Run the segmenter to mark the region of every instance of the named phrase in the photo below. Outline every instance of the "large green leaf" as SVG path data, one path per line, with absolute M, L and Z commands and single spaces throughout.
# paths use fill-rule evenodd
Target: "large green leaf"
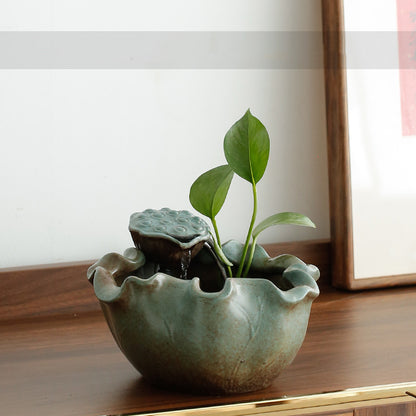
M 195 180 L 191 187 L 189 197 L 191 204 L 197 211 L 211 219 L 215 217 L 222 207 L 228 192 L 234 173 L 228 165 L 223 165 L 212 169 L 204 173 Z
M 271 216 L 267 218 L 258 224 L 253 231 L 253 238 L 257 238 L 257 237 L 261 232 L 270 227 L 276 225 L 282 225 L 284 224 L 306 226 L 309 227 L 316 228 L 315 224 L 306 216 L 298 213 L 290 212 L 283 212 Z
M 224 151 L 227 162 L 234 172 L 244 179 L 252 183 L 256 183 L 262 178 L 268 162 L 270 146 L 270 142 L 268 132 L 262 123 L 247 110 L 244 116 L 233 125 L 226 134 L 224 141 Z

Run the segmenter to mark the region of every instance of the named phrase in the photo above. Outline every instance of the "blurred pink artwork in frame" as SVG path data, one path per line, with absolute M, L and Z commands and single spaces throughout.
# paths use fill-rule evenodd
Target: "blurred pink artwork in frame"
M 412 136 L 416 135 L 416 34 L 415 30 L 416 26 L 416 0 L 397 0 L 397 10 L 398 30 L 400 81 L 401 108 L 402 120 L 402 132 L 403 136 Z

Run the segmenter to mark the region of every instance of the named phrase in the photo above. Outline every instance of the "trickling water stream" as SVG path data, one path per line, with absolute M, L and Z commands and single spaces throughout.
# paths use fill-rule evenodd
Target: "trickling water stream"
M 189 249 L 183 251 L 182 256 L 180 260 L 180 278 L 186 280 L 188 279 L 188 271 L 190 264 L 192 256 L 192 251 L 193 250 Z

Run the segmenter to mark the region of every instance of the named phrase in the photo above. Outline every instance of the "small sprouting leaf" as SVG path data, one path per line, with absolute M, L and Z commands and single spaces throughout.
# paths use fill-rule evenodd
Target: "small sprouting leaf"
M 189 199 L 192 205 L 197 211 L 211 219 L 215 217 L 222 207 L 228 192 L 234 173 L 228 165 L 222 165 L 208 171 L 199 176 L 192 185 L 190 190 Z
M 276 225 L 282 225 L 286 224 L 291 225 L 297 225 L 309 227 L 316 228 L 315 224 L 306 216 L 298 213 L 290 212 L 283 212 L 271 216 L 267 218 L 258 224 L 253 231 L 253 238 L 256 238 L 261 232 L 270 227 Z
M 227 162 L 234 172 L 244 179 L 252 183 L 256 183 L 262 178 L 268 162 L 270 146 L 270 142 L 268 132 L 262 123 L 247 110 L 244 116 L 233 125 L 226 134 L 224 140 L 224 151 Z

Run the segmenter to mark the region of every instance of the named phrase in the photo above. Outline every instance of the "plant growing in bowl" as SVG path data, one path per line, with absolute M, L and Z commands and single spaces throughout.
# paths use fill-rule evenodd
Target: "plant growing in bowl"
M 131 215 L 129 228 L 136 247 L 125 250 L 123 255 L 112 253 L 106 255 L 88 269 L 88 278 L 92 283 L 111 331 L 118 345 L 129 360 L 149 382 L 182 390 L 219 394 L 253 391 L 267 387 L 294 358 L 304 339 L 312 301 L 320 294 L 316 282 L 320 273 L 315 266 L 306 264 L 294 256 L 286 254 L 271 258 L 257 242 L 259 234 L 268 227 L 280 224 L 291 224 L 314 227 L 310 219 L 301 214 L 288 212 L 275 214 L 256 224 L 257 208 L 257 184 L 263 176 L 268 161 L 270 144 L 267 131 L 259 120 L 248 111 L 231 127 L 224 138 L 224 151 L 227 163 L 202 174 L 193 184 L 190 190 L 190 202 L 196 210 L 211 220 L 213 232 L 205 221 L 187 211 L 175 211 L 168 208 L 158 210 L 150 209 Z M 215 218 L 224 204 L 234 173 L 251 183 L 253 195 L 253 212 L 245 242 L 230 241 L 222 245 Z
M 233 277 L 232 265 L 223 254 L 219 232 L 215 218 L 224 204 L 234 174 L 236 174 L 251 184 L 253 196 L 253 210 L 251 220 L 235 277 L 246 277 L 250 270 L 258 238 L 261 232 L 272 226 L 282 224 L 290 224 L 311 227 L 316 227 L 309 218 L 301 214 L 293 212 L 284 212 L 273 215 L 265 219 L 255 226 L 258 207 L 257 184 L 263 176 L 268 163 L 270 144 L 268 132 L 262 123 L 247 110 L 244 116 L 233 125 L 226 134 L 224 141 L 224 153 L 228 164 L 216 167 L 201 175 L 193 184 L 190 191 L 190 202 L 196 210 L 210 219 L 215 233 L 214 239 L 216 252 L 227 266 L 229 277 Z M 249 245 L 252 239 L 250 250 Z

